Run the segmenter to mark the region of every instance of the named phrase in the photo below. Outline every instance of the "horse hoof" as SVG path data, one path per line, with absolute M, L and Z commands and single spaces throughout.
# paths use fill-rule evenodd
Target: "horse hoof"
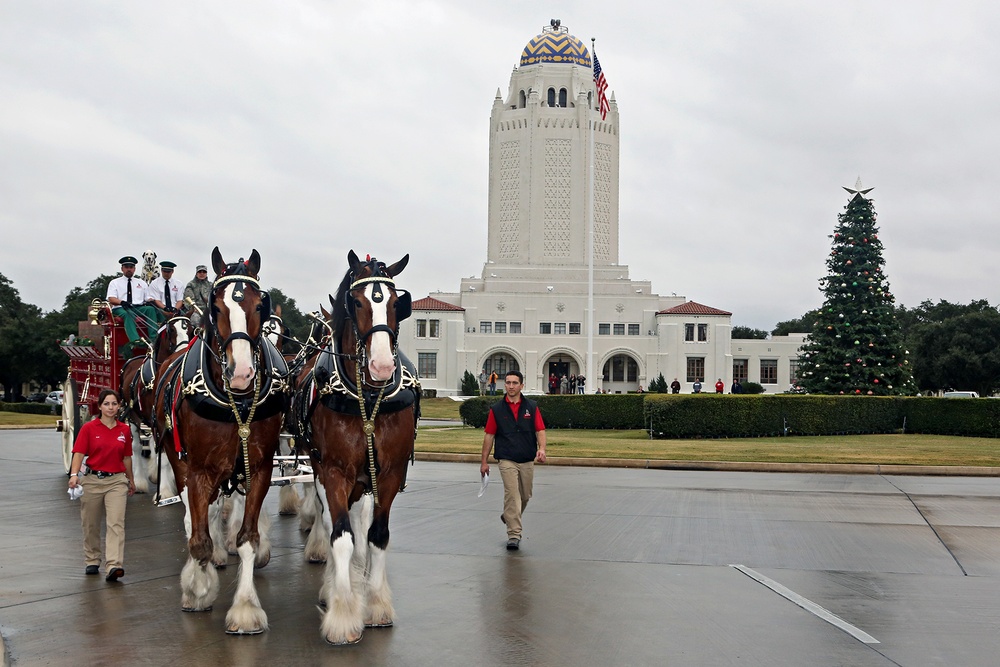
M 337 641 L 337 642 L 326 639 L 326 643 L 332 646 L 347 646 L 356 644 L 360 642 L 363 637 L 363 633 L 360 633 L 357 637 L 353 639 L 349 638 L 343 641 Z
M 213 563 L 213 566 L 218 570 L 222 570 L 226 569 L 227 565 L 227 562 L 222 562 L 218 563 Z
M 208 612 L 212 611 L 213 607 L 209 606 L 205 608 L 201 608 L 185 607 L 182 606 L 182 612 L 190 613 L 203 612 Z
M 265 630 L 263 628 L 247 630 L 236 629 L 230 628 L 225 629 L 225 633 L 229 635 L 240 636 L 249 636 L 262 634 Z
M 365 623 L 365 628 L 388 628 L 393 626 L 393 620 L 379 622 L 369 621 Z
M 309 558 L 307 563 L 314 564 L 324 564 L 326 563 L 326 559 L 320 558 Z

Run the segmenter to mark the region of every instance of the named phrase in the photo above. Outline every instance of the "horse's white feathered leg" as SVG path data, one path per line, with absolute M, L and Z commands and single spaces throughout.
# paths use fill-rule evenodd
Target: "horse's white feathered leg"
M 307 532 L 316 527 L 317 517 L 322 512 L 322 502 L 319 497 L 317 482 L 312 485 L 303 485 L 303 497 L 299 509 L 299 520 L 300 530 Z
M 271 516 L 263 512 L 263 508 L 258 517 L 258 523 L 259 543 L 255 551 L 255 559 L 254 564 L 256 568 L 262 568 L 268 564 L 271 556 L 271 541 L 269 537 L 269 531 L 271 527 Z
M 237 539 L 239 531 L 242 525 L 245 509 L 245 497 L 235 493 L 227 503 L 229 505 L 229 509 L 226 521 L 225 546 L 228 554 L 237 554 Z
M 304 551 L 304 555 L 308 563 L 325 563 L 331 560 L 331 547 L 330 536 L 332 532 L 332 525 L 327 525 L 325 492 L 321 492 L 322 486 L 317 480 L 313 485 L 309 487 L 305 497 L 300 515 L 300 527 L 303 520 L 308 516 L 311 524 L 306 528 L 308 536 Z
M 253 581 L 253 565 L 255 550 L 253 545 L 249 542 L 245 542 L 237 549 L 240 560 L 237 588 L 232 605 L 226 614 L 226 632 L 230 634 L 259 634 L 268 628 L 267 616 L 261 606 Z
M 354 547 L 352 535 L 348 532 L 344 532 L 334 540 L 332 545 L 333 563 L 328 563 L 326 568 L 324 586 L 327 604 L 321 623 L 321 633 L 328 643 L 337 645 L 350 644 L 360 641 L 364 630 L 363 615 L 363 600 L 354 589 L 351 579 L 351 564 Z
M 387 551 L 375 546 L 370 546 L 370 566 L 367 579 L 367 616 L 365 624 L 370 627 L 387 627 L 393 625 L 395 613 L 392 601 L 392 593 L 388 583 L 386 572 L 386 563 Z
M 187 611 L 210 611 L 219 591 L 219 579 L 215 568 L 207 565 L 202 565 L 189 556 L 181 574 L 182 610 Z
M 353 557 L 354 566 L 358 571 L 363 581 L 368 565 L 369 546 L 367 536 L 373 520 L 373 511 L 374 507 L 373 494 L 366 493 L 350 508 L 350 514 L 352 530 L 356 536 Z
M 228 562 L 228 553 L 225 547 L 226 539 L 223 527 L 222 515 L 224 503 L 222 496 L 208 506 L 208 517 L 209 535 L 213 544 L 213 551 L 211 559 L 212 564 L 219 568 L 225 568 Z
M 279 489 L 279 515 L 297 515 L 301 501 L 299 496 L 295 489 L 296 484 L 289 484 Z
M 130 428 L 132 436 L 133 450 L 133 478 L 135 486 L 135 492 L 144 494 L 149 491 L 149 485 L 147 475 L 147 466 L 141 457 L 142 447 L 139 428 L 134 423 L 130 423 Z

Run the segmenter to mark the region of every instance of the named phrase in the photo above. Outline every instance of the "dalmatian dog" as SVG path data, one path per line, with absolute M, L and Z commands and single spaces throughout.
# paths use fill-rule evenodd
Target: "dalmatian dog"
M 148 284 L 160 276 L 160 271 L 159 266 L 156 261 L 157 254 L 150 249 L 142 253 L 143 261 L 140 278 Z

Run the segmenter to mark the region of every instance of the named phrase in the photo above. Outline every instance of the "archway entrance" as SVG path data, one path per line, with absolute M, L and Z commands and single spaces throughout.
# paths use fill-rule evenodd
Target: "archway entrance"
M 602 373 L 603 391 L 607 393 L 625 393 L 638 390 L 639 385 L 639 374 L 637 362 L 630 356 L 626 354 L 617 354 L 606 361 Z
M 547 393 L 560 393 L 559 382 L 564 376 L 568 377 L 571 373 L 570 368 L 570 364 L 568 361 L 556 360 L 550 360 L 547 365 L 548 366 L 547 385 L 546 389 Z M 552 378 L 554 377 L 556 381 L 555 387 L 552 386 Z

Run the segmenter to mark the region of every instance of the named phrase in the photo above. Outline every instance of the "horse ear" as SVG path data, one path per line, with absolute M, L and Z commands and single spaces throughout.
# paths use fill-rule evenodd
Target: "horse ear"
M 350 268 L 352 272 L 356 273 L 358 268 L 362 263 L 361 261 L 352 248 L 348 255 L 348 263 Z
M 280 318 L 281 316 L 282 318 L 282 304 L 277 304 L 279 305 L 275 306 L 273 311 L 275 316 Z
M 337 309 L 336 302 L 334 297 L 331 293 L 328 297 L 332 308 L 332 312 L 336 312 L 336 307 Z M 325 315 L 326 315 L 326 311 L 321 306 L 321 310 L 323 310 L 324 314 Z M 327 317 L 328 321 L 331 318 Z
M 321 303 L 320 310 L 325 321 L 329 322 L 332 318 L 331 313 L 325 310 Z M 330 297 L 331 303 L 333 302 L 332 294 Z
M 247 267 L 250 274 L 255 277 L 259 277 L 259 271 L 261 258 L 257 250 L 253 249 L 247 264 Z
M 212 255 L 212 264 L 217 276 L 221 276 L 227 266 L 217 245 L 213 250 Z
M 403 258 L 391 266 L 387 268 L 387 272 L 390 276 L 394 277 L 398 275 L 403 271 L 407 264 L 409 259 L 409 255 L 407 253 Z

